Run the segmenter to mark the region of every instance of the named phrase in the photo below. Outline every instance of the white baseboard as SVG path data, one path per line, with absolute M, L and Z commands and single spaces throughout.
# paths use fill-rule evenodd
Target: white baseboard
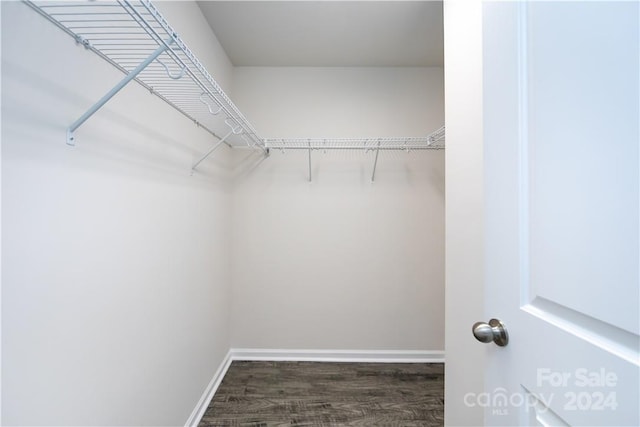
M 204 414 L 221 383 L 227 371 L 233 360 L 231 349 L 227 354 L 206 388 L 203 394 L 186 422 L 184 427 L 197 427 Z
M 253 349 L 231 348 L 207 387 L 195 408 L 185 424 L 185 427 L 197 427 L 227 371 L 233 361 L 303 361 L 326 362 L 391 363 L 445 363 L 444 351 L 412 350 L 311 350 L 289 349 Z
M 233 348 L 230 350 L 233 360 L 256 361 L 306 361 L 329 362 L 360 362 L 383 363 L 444 363 L 444 351 L 410 350 L 310 350 L 288 349 L 249 349 Z

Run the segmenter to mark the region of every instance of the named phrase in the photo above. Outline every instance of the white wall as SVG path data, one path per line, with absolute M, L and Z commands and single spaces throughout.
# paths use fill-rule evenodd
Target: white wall
M 465 393 L 482 393 L 484 385 L 484 363 L 485 347 L 472 337 L 471 326 L 478 321 L 487 321 L 484 311 L 484 221 L 483 190 L 484 180 L 482 126 L 482 3 L 474 0 L 448 0 L 444 2 L 446 123 L 447 137 L 446 160 L 446 333 L 445 337 L 447 361 L 445 367 L 445 424 L 450 426 L 463 425 L 483 425 L 483 407 L 466 405 L 464 399 Z
M 246 151 L 219 150 L 191 177 L 189 167 L 213 142 L 211 137 L 142 88 L 132 83 L 77 131 L 77 148 L 65 146 L 65 128 L 119 80 L 122 75 L 21 3 L 2 3 L 2 423 L 8 425 L 176 425 L 184 423 L 230 346 L 275 348 L 443 350 L 444 245 L 444 152 L 381 153 L 375 185 L 370 183 L 373 153 L 314 153 L 314 183 L 306 183 L 306 153 L 275 153 L 265 161 Z M 442 69 L 233 69 L 194 3 L 160 2 L 158 7 L 237 103 L 264 136 L 372 136 L 425 135 L 444 123 Z
M 282 153 L 276 152 L 262 162 L 247 152 L 234 153 L 237 169 L 233 198 L 233 294 L 232 347 L 245 348 L 349 350 L 442 350 L 444 346 L 444 152 L 381 153 L 374 185 L 370 183 L 374 153 L 348 152 L 313 152 L 313 183 L 307 182 L 307 154 L 303 151 Z M 234 100 L 264 137 L 333 137 L 425 135 L 443 124 L 443 72 L 441 68 L 238 68 L 234 76 Z
M 429 68 L 412 67 L 402 68 L 375 68 L 361 67 L 357 68 L 275 67 L 236 67 L 233 82 L 234 100 L 262 136 L 272 138 L 285 137 L 316 137 L 339 138 L 348 137 L 413 136 L 426 135 L 444 124 L 443 68 Z
M 2 3 L 2 390 L 2 424 L 13 425 L 183 425 L 229 348 L 230 264 L 230 190 L 228 152 L 220 149 L 193 178 L 189 173 L 191 163 L 214 142 L 212 137 L 136 84 L 131 84 L 77 131 L 77 148 L 65 145 L 65 128 L 123 76 L 21 2 Z M 162 3 L 158 5 L 202 59 L 228 88 L 232 71 L 195 3 Z

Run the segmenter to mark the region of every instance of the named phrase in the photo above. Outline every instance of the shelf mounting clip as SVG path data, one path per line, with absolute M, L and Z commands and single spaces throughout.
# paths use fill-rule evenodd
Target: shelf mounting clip
M 103 106 L 142 71 L 152 62 L 157 59 L 160 55 L 166 51 L 173 42 L 175 38 L 171 37 L 157 48 L 149 57 L 139 64 L 136 68 L 131 71 L 117 84 L 106 94 L 92 106 L 80 117 L 67 128 L 67 144 L 71 146 L 75 146 L 75 132 L 80 126 Z

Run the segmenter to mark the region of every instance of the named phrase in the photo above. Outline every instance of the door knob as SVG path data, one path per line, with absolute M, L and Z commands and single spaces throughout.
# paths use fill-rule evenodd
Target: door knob
M 474 337 L 479 341 L 485 343 L 493 342 L 499 346 L 507 346 L 509 339 L 508 334 L 504 324 L 499 319 L 491 319 L 489 323 L 481 322 L 477 322 L 473 325 L 472 330 Z

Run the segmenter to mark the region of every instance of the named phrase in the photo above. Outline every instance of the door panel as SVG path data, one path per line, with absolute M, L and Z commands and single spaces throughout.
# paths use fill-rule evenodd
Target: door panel
M 603 322 L 638 334 L 639 291 L 638 286 L 638 143 L 629 137 L 638 134 L 638 51 L 637 14 L 632 13 L 634 4 L 593 2 L 578 5 L 573 3 L 540 2 L 530 4 L 525 10 L 520 31 L 525 37 L 526 68 L 520 77 L 522 84 L 527 86 L 525 99 L 521 101 L 527 121 L 521 125 L 526 129 L 525 147 L 528 164 L 529 243 L 530 301 L 540 297 Z
M 486 317 L 499 317 L 507 326 L 511 341 L 507 347 L 487 346 L 486 387 L 490 402 L 485 407 L 487 425 L 638 425 L 639 352 L 638 320 L 639 308 L 639 114 L 638 61 L 639 3 L 585 2 L 498 2 L 484 5 L 484 133 L 485 149 Z M 508 404 L 500 406 L 497 395 L 505 392 Z
M 526 421 L 523 425 L 534 426 L 569 426 L 561 418 L 546 405 L 546 403 L 540 400 L 528 390 L 523 387 L 523 394 L 530 403 L 529 407 L 523 406 L 521 408 L 521 419 Z

